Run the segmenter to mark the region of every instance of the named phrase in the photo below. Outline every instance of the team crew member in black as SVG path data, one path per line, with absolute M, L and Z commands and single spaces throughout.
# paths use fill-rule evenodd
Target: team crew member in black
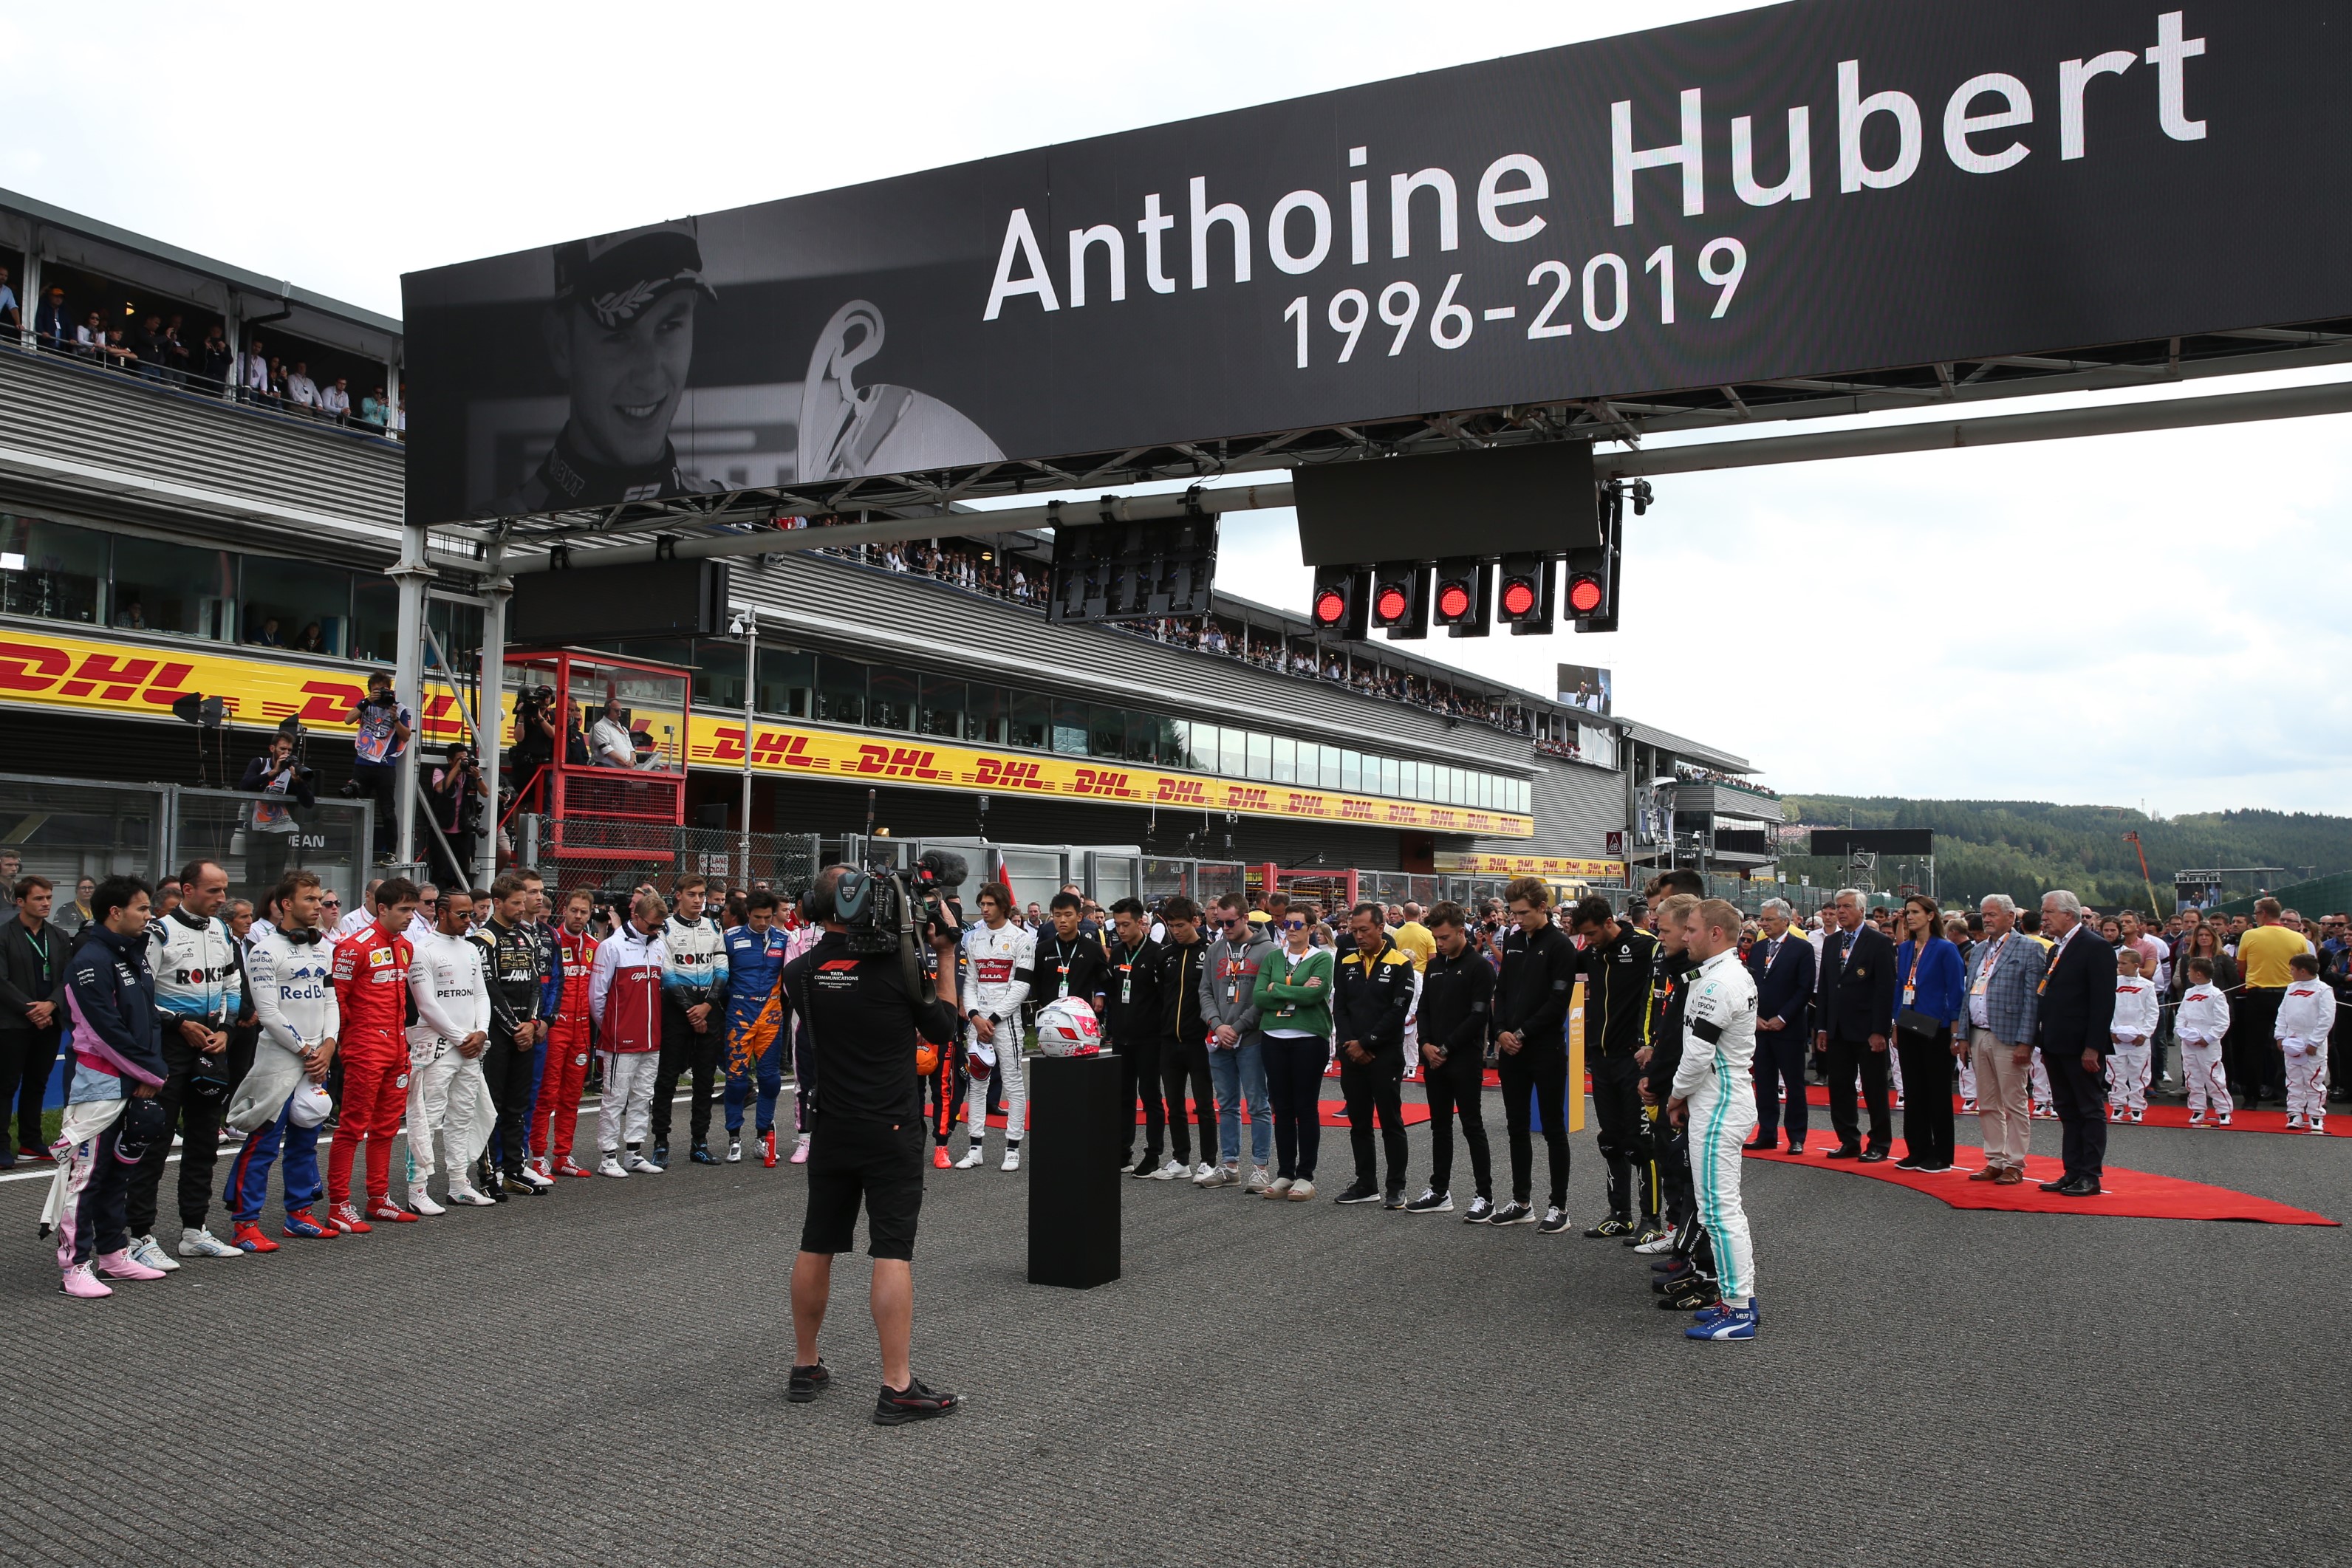
M 1672 891 L 1675 883 L 1653 883 L 1655 943 L 1651 989 L 1650 1042 L 1636 1055 L 1643 1071 L 1640 1090 L 1645 1115 L 1650 1119 L 1653 1151 L 1652 1188 L 1665 1229 L 1652 1235 L 1636 1249 L 1655 1254 L 1670 1250 L 1686 1259 L 1696 1252 L 1702 1265 L 1711 1262 L 1703 1227 L 1698 1224 L 1688 1155 L 1687 1128 L 1675 1129 L 1663 1118 L 1680 1059 L 1689 982 L 1698 965 L 1688 954 L 1689 921 L 1701 901 L 1696 894 Z M 1676 873 L 1669 875 L 1696 879 L 1695 873 Z
M 1532 1147 L 1529 1123 L 1530 1096 L 1538 1096 L 1550 1180 L 1549 1209 L 1538 1227 L 1547 1235 L 1567 1229 L 1566 1191 L 1570 1162 L 1565 1125 L 1567 1060 L 1564 1028 L 1581 960 L 1570 936 L 1552 924 L 1549 886 L 1536 877 L 1520 877 L 1507 886 L 1507 906 L 1517 927 L 1506 934 L 1494 1007 L 1498 1074 L 1506 1112 L 1512 1167 L 1513 1201 L 1496 1210 L 1491 1225 L 1530 1222 Z
M 1389 942 L 1381 905 L 1368 901 L 1354 906 L 1348 927 L 1355 946 L 1336 963 L 1331 1005 L 1334 1038 L 1339 1046 L 1340 1081 L 1349 1123 L 1356 1171 L 1355 1182 L 1334 1200 L 1340 1204 L 1359 1204 L 1382 1197 L 1385 1208 L 1403 1210 L 1407 1143 L 1402 1124 L 1401 1085 L 1403 1070 L 1403 1026 L 1412 1008 L 1415 975 L 1410 957 Z M 1378 1117 L 1385 1147 L 1386 1187 L 1375 1186 L 1373 1122 Z
M 834 1256 L 852 1249 L 860 1202 L 865 1208 L 873 1268 L 870 1300 L 883 1361 L 883 1382 L 873 1419 L 889 1427 L 947 1414 L 957 1406 L 956 1396 L 925 1387 L 911 1375 L 911 1257 L 923 1190 L 925 1133 L 915 1061 L 919 1035 L 943 1052 L 951 1049 L 958 1031 L 954 1010 L 930 991 L 910 996 L 900 954 L 853 955 L 834 913 L 840 879 L 851 868 L 835 864 L 821 873 L 811 902 L 826 935 L 781 971 L 780 991 L 807 1030 L 817 1078 L 812 1098 L 807 1209 L 791 1290 L 796 1354 L 786 1394 L 791 1402 L 809 1402 L 830 1382 L 817 1343 L 829 1300 Z
M 507 872 L 492 883 L 493 914 L 471 936 L 483 946 L 491 1005 L 490 1040 L 482 1059 L 484 1076 L 498 1113 L 496 1155 L 485 1151 L 479 1190 L 501 1201 L 510 1191 L 539 1196 L 554 1184 L 530 1168 L 527 1160 L 526 1120 L 535 1082 L 535 1048 L 543 1030 L 543 936 L 531 915 L 530 881 L 519 872 Z
M 1424 918 L 1436 945 L 1423 974 L 1417 1028 L 1431 1121 L 1432 1177 L 1428 1189 L 1406 1207 L 1411 1213 L 1450 1212 L 1454 1114 L 1458 1111 L 1476 1187 L 1465 1220 L 1483 1224 L 1493 1214 L 1490 1152 L 1483 1119 L 1484 1053 L 1490 1028 L 1495 971 L 1469 944 L 1466 917 L 1458 904 L 1443 901 Z
M 1066 890 L 1055 894 L 1051 904 L 1052 930 L 1036 936 L 1029 999 L 1034 1009 L 1065 997 L 1084 999 L 1100 1016 L 1112 978 L 1101 936 L 1083 931 L 1083 901 L 1078 894 Z
M 1154 991 L 1160 1003 L 1160 1061 L 1172 1158 L 1150 1174 L 1156 1179 L 1170 1180 L 1205 1174 L 1211 1167 L 1208 1156 L 1217 1151 L 1216 1111 L 1207 1058 L 1208 1022 L 1202 1011 L 1198 992 L 1209 949 L 1200 935 L 1201 908 L 1181 894 L 1167 900 L 1161 911 L 1167 933 Z M 1187 1082 L 1201 1138 L 1202 1163 L 1196 1171 L 1190 1163 L 1191 1138 L 1185 1115 Z
M 1633 1207 L 1636 1155 L 1646 1148 L 1637 1054 L 1651 1042 L 1650 990 L 1656 940 L 1646 932 L 1618 923 L 1606 898 L 1588 895 L 1570 912 L 1570 925 L 1584 943 L 1579 956 L 1584 984 L 1584 1058 L 1599 1126 L 1598 1145 L 1608 1168 L 1608 1217 L 1583 1233 L 1591 1238 L 1636 1235 Z M 1658 1195 L 1654 1167 L 1644 1156 L 1643 1229 L 1657 1230 Z
M 1133 1154 L 1134 1106 L 1141 1096 L 1146 1144 L 1143 1157 L 1133 1165 L 1131 1176 L 1149 1178 L 1160 1165 L 1166 1124 L 1165 1098 L 1160 1077 L 1160 1001 L 1156 988 L 1163 950 L 1150 938 L 1147 914 L 1141 903 L 1130 896 L 1112 905 L 1112 934 L 1107 950 L 1108 977 L 1101 1019 L 1108 1047 L 1120 1058 L 1123 1087 L 1120 1138 L 1124 1166 Z

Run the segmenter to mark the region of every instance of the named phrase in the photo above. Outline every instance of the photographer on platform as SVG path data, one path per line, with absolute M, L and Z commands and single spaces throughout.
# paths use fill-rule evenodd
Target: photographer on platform
M 523 799 L 535 788 L 541 771 L 554 761 L 564 740 L 557 724 L 556 695 L 552 687 L 542 685 L 524 687 L 516 695 L 516 739 L 508 758 L 512 784 L 509 800 Z M 548 803 L 541 800 L 531 804 L 532 810 L 545 810 Z
M 249 761 L 237 788 L 264 797 L 251 808 L 246 876 L 263 897 L 275 888 L 286 871 L 299 826 L 290 809 L 296 805 L 306 810 L 315 806 L 314 771 L 303 762 L 295 735 L 282 728 L 270 740 L 268 752 Z
M 353 776 L 343 790 L 348 797 L 371 799 L 375 805 L 374 845 L 379 860 L 390 862 L 396 821 L 395 805 L 399 764 L 415 729 L 414 714 L 394 695 L 392 675 L 381 670 L 369 674 L 366 695 L 355 706 L 352 715 L 355 725 Z
M 818 1338 L 829 1301 L 834 1256 L 851 1248 L 861 1202 L 866 1213 L 873 1265 L 871 1305 L 884 1363 L 874 1421 L 892 1426 L 946 1415 L 957 1406 L 956 1396 L 925 1387 L 911 1375 L 911 1256 L 923 1189 L 924 1132 L 915 1061 L 920 1040 L 945 1052 L 953 1045 L 957 1022 L 952 1008 L 918 983 L 910 989 L 906 953 L 854 954 L 840 913 L 841 885 L 853 868 L 835 864 L 821 873 L 811 902 L 826 935 L 782 970 L 780 988 L 808 1030 L 815 1068 L 806 1216 L 791 1287 L 796 1352 L 786 1396 L 793 1403 L 812 1401 L 831 1380 L 818 1353 Z
M 473 747 L 462 742 L 452 742 L 447 750 L 446 766 L 434 770 L 427 788 L 434 823 L 449 847 L 446 855 L 437 842 L 431 845 L 437 874 L 446 874 L 452 888 L 470 885 L 478 855 L 481 804 L 488 793 Z

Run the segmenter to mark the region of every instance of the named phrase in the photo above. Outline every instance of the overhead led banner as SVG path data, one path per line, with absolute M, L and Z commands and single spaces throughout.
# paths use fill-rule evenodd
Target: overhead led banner
M 407 276 L 404 287 L 409 386 L 408 517 L 426 522 L 1189 443 L 1423 414 L 2020 355 L 2352 316 L 2352 199 L 2338 104 L 2352 72 L 2352 23 L 2333 0 L 2167 5 L 2162 0 L 1809 0 L 964 164 Z
M 1008 793 L 1166 809 L 1207 810 L 1499 837 L 1532 837 L 1533 819 L 1520 814 L 1387 799 L 1265 782 L 1199 776 L 1115 762 L 958 747 L 920 738 L 898 739 L 800 726 L 755 724 L 751 760 L 753 771 L 874 784 Z M 743 760 L 742 721 L 699 717 L 691 729 L 689 760 L 696 768 L 741 768 Z

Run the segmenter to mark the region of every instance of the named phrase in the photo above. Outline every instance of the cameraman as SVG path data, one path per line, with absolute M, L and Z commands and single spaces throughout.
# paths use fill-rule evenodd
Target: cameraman
M 808 1031 L 815 1068 L 806 1216 L 791 1287 L 796 1352 L 786 1396 L 793 1403 L 813 1401 L 831 1380 L 818 1353 L 818 1338 L 829 1301 L 834 1256 L 851 1248 L 861 1201 L 866 1211 L 873 1268 L 870 1300 L 884 1365 L 874 1423 L 889 1427 L 944 1416 L 957 1407 L 957 1396 L 923 1386 L 910 1372 L 911 1256 L 923 1188 L 924 1131 L 915 1060 L 919 1037 L 946 1052 L 956 1037 L 956 1015 L 935 993 L 909 995 L 902 954 L 851 954 L 837 910 L 838 885 L 852 868 L 835 864 L 820 873 L 812 903 L 825 935 L 782 970 L 780 987 Z
M 395 827 L 395 796 L 399 765 L 414 730 L 414 714 L 394 696 L 391 674 L 379 670 L 368 674 L 367 692 L 352 713 L 355 725 L 353 776 L 344 793 L 374 801 L 374 847 L 378 859 L 389 862 Z
M 509 800 L 523 800 L 536 788 L 541 772 L 553 761 L 560 740 L 555 721 L 555 694 L 551 686 L 524 687 L 518 695 L 516 707 L 516 740 L 509 754 L 513 788 Z M 537 802 L 532 809 L 544 810 L 545 802 Z
M 283 878 L 298 826 L 289 802 L 307 810 L 315 806 L 314 772 L 299 759 L 294 737 L 282 730 L 272 737 L 268 753 L 250 761 L 237 788 L 265 797 L 252 807 L 247 860 L 247 880 L 266 895 Z
M 446 766 L 434 770 L 427 789 L 434 821 L 450 848 L 446 854 L 437 842 L 430 846 L 437 866 L 446 870 L 450 887 L 467 887 L 473 881 L 478 845 L 479 802 L 487 796 L 478 764 L 472 747 L 463 742 L 452 742 L 447 749 Z M 447 864 L 452 854 L 457 864 Z

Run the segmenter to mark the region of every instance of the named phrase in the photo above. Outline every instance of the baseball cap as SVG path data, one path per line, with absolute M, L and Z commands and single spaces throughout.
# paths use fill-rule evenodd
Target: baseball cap
M 562 245 L 554 252 L 557 300 L 578 304 L 604 328 L 627 325 L 667 293 L 690 287 L 707 297 L 716 297 L 701 277 L 703 265 L 695 219 L 687 218 Z

